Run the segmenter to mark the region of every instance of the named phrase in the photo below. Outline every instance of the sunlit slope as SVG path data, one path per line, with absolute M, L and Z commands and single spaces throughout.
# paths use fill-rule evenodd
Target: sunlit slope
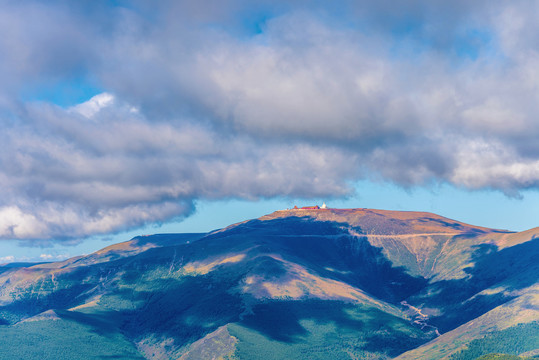
M 481 242 L 491 243 L 495 239 L 515 234 L 509 231 L 492 229 L 470 225 L 427 212 L 378 210 L 372 209 L 325 209 L 313 210 L 294 209 L 277 211 L 259 219 L 268 220 L 295 216 L 299 217 L 339 223 L 353 235 L 366 238 L 373 246 L 381 248 L 384 254 L 394 265 L 405 267 L 409 273 L 427 278 L 439 278 L 461 276 L 459 272 L 461 263 L 468 260 L 473 246 Z M 530 239 L 525 237 L 520 241 L 526 241 Z
M 482 338 L 488 334 L 514 327 L 520 324 L 535 322 L 539 321 L 539 284 L 537 283 L 529 287 L 514 291 L 512 295 L 513 299 L 501 305 L 470 321 L 418 348 L 405 353 L 398 357 L 399 360 L 426 359 L 444 359 L 448 358 L 459 350 L 466 349 L 466 345 L 472 340 Z M 482 294 L 493 294 L 508 291 L 503 287 L 497 287 L 499 288 L 483 290 Z
M 239 359 L 317 359 L 392 358 L 434 339 L 437 331 L 443 334 L 438 340 L 458 329 L 464 329 L 459 337 L 464 343 L 474 338 L 473 330 L 461 326 L 503 307 L 507 324 L 532 321 L 537 310 L 517 311 L 537 281 L 537 229 L 518 233 L 476 227 L 427 213 L 355 209 L 343 209 L 281 211 L 207 234 L 172 234 L 141 237 L 109 247 L 95 253 L 60 262 L 0 271 L 0 325 L 7 338 L 15 338 L 22 324 L 29 324 L 28 319 L 41 319 L 33 331 L 47 331 L 65 323 L 83 338 L 88 331 L 118 340 L 117 358 L 188 359 L 220 358 Z M 21 349 L 31 351 L 21 339 Z M 107 343 L 98 336 L 93 341 Z
M 395 266 L 404 268 L 408 274 L 427 280 L 424 287 L 412 296 L 406 298 L 407 303 L 422 311 L 420 313 L 429 317 L 429 323 L 437 327 L 440 332 L 446 332 L 504 303 L 514 299 L 519 290 L 537 283 L 539 271 L 539 250 L 538 246 L 539 228 L 518 233 L 473 226 L 429 213 L 417 212 L 400 212 L 365 209 L 329 209 L 325 210 L 294 210 L 278 211 L 260 219 L 267 220 L 290 216 L 300 216 L 306 219 L 333 220 L 359 238 L 365 239 L 372 245 L 381 249 L 386 258 Z
M 403 348 L 411 348 L 431 338 L 432 334 L 425 334 L 411 325 L 394 301 L 421 287 L 424 282 L 392 267 L 379 250 L 331 223 L 289 218 L 273 222 L 253 221 L 226 231 L 210 234 L 200 239 L 162 244 L 155 238 L 140 238 L 82 257 L 60 263 L 46 264 L 2 273 L 2 316 L 5 322 L 13 323 L 52 309 L 63 309 L 57 316 L 93 326 L 98 330 L 105 321 L 109 332 L 127 337 L 143 356 L 150 358 L 167 358 L 187 354 L 190 345 L 228 324 L 237 324 L 235 329 L 242 334 L 258 334 L 269 342 L 284 345 L 292 341 L 298 345 L 287 348 L 288 355 L 298 351 L 297 358 L 301 358 L 300 353 L 320 344 L 320 338 L 307 336 L 314 332 L 325 333 L 328 327 L 335 329 L 333 337 L 343 336 L 343 328 L 349 340 L 376 334 L 387 340 L 398 340 L 399 348 L 385 349 L 368 348 L 375 340 L 334 344 L 323 352 L 329 352 L 376 353 L 383 357 L 395 355 Z M 248 351 L 238 344 L 239 354 Z
M 357 227 L 361 228 L 363 233 L 377 235 L 436 233 L 442 234 L 447 233 L 453 234 L 458 233 L 471 233 L 490 232 L 492 229 L 470 225 L 434 214 L 426 212 L 406 211 L 398 211 L 371 209 L 360 208 L 358 209 L 327 209 L 306 210 L 300 209 L 280 210 L 268 215 L 261 217 L 260 220 L 268 220 L 289 217 L 293 216 L 298 217 L 307 217 L 321 221 L 326 221 L 338 223 L 343 223 L 353 227 Z

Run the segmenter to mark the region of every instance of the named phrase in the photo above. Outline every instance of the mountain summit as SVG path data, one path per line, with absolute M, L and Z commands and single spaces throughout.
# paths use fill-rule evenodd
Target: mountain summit
M 472 359 L 493 352 L 533 355 L 538 348 L 539 294 L 539 227 L 520 233 L 474 226 L 429 213 L 358 209 L 311 208 L 283 210 L 206 234 L 164 234 L 138 237 L 91 254 L 60 262 L 21 267 L 0 267 L 0 359 L 36 358 L 45 359 L 324 359 Z M 498 339 L 518 339 L 508 343 Z

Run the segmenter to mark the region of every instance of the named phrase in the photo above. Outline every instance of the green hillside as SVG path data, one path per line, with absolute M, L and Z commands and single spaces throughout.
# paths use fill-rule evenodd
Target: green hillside
M 450 357 L 451 360 L 473 360 L 481 356 L 483 357 L 494 356 L 487 354 L 496 353 L 501 353 L 509 355 L 518 355 L 531 350 L 539 349 L 539 322 L 533 322 L 528 324 L 522 324 L 500 331 L 493 332 L 479 339 L 476 339 L 467 344 L 466 349 L 461 350 Z
M 511 343 L 513 338 L 525 339 L 519 351 L 533 351 L 536 345 L 532 340 L 539 318 L 537 288 L 539 248 L 536 231 L 514 233 L 476 227 L 427 213 L 405 213 L 363 209 L 337 210 L 282 211 L 207 234 L 166 234 L 141 237 L 103 249 L 93 254 L 60 262 L 6 267 L 0 272 L 0 359 L 52 358 L 89 359 L 218 359 L 392 359 L 472 358 L 497 352 L 511 354 L 516 352 L 506 347 L 489 347 L 498 331 Z M 518 333 L 511 332 L 518 323 Z M 33 346 L 38 339 L 42 346 Z
M 66 360 L 103 359 L 144 360 L 144 358 L 137 350 L 133 343 L 128 340 L 116 329 L 107 324 L 95 324 L 95 326 L 76 321 L 69 316 L 63 317 L 58 317 L 46 319 L 29 320 L 10 326 L 0 326 L 0 359 L 21 359 Z
M 495 353 L 493 354 L 488 354 L 477 358 L 476 360 L 521 360 L 530 359 L 527 357 L 521 357 L 516 355 L 500 354 Z

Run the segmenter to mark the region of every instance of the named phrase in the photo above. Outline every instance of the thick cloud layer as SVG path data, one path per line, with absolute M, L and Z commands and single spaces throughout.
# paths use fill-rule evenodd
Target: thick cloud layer
M 472 189 L 491 188 L 516 196 L 521 189 L 539 189 L 539 27 L 534 16 L 539 10 L 537 2 L 519 1 L 501 3 L 416 1 L 400 7 L 393 2 L 342 2 L 329 9 L 311 2 L 179 2 L 122 2 L 113 8 L 106 2 L 0 2 L 0 78 L 0 118 L 2 151 L 0 157 L 0 239 L 68 239 L 118 231 L 189 215 L 196 199 L 295 197 L 336 197 L 350 195 L 354 181 L 364 178 L 382 179 L 406 186 L 422 186 L 436 181 Z M 78 91 L 97 88 L 100 93 L 77 104 L 66 105 L 61 98 Z

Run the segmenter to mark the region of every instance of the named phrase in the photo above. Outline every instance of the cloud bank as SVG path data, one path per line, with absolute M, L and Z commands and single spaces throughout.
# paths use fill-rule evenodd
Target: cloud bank
M 539 10 L 536 2 L 441 2 L 424 0 L 398 6 L 393 2 L 341 2 L 328 8 L 313 2 L 245 2 L 241 1 L 159 2 L 124 1 L 113 7 L 106 2 L 0 2 L 0 59 L 0 142 L 0 239 L 71 239 L 120 231 L 190 215 L 197 199 L 296 197 L 338 197 L 352 194 L 354 181 L 367 178 L 389 181 L 408 187 L 444 183 L 471 189 L 495 189 L 514 196 L 524 189 L 539 189 L 539 27 L 534 16 Z M 90 89 L 94 94 L 72 104 L 61 100 L 81 90 Z

